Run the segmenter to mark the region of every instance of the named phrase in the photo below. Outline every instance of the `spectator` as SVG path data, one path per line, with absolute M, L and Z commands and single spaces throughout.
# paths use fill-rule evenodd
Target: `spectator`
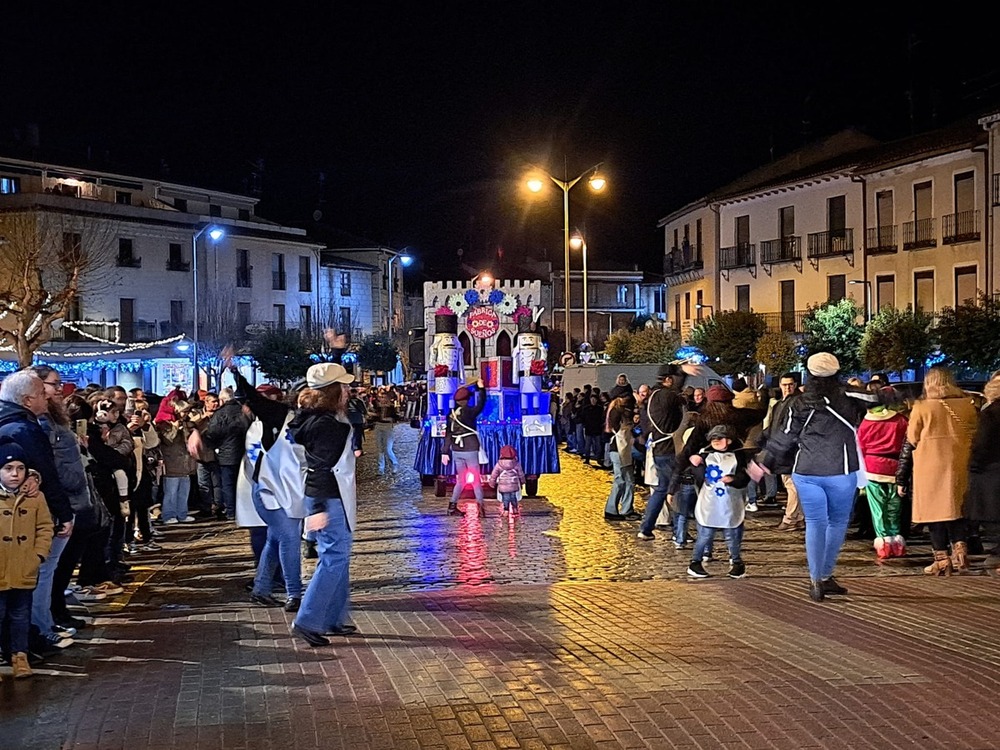
M 787 457 L 783 463 L 775 465 L 772 475 L 778 477 L 786 491 L 786 503 L 782 520 L 775 528 L 779 531 L 796 531 L 804 529 L 805 522 L 797 490 L 791 476 L 793 467 L 791 462 Z M 787 372 L 779 378 L 779 387 L 781 399 L 772 406 L 761 439 L 761 448 L 766 448 L 772 431 L 785 429 L 787 425 L 787 409 L 793 397 L 801 392 L 798 386 L 798 378 L 795 373 Z
M 395 425 L 398 419 L 397 408 L 392 390 L 379 392 L 375 414 L 375 434 L 378 451 L 378 465 L 380 473 L 385 473 L 387 460 L 392 471 L 396 471 L 400 465 L 393 451 Z
M 212 415 L 201 434 L 201 439 L 211 448 L 215 450 L 220 469 L 221 493 L 225 517 L 229 520 L 234 520 L 236 513 L 236 486 L 245 448 L 245 436 L 250 423 L 249 417 L 245 414 L 241 403 L 236 399 L 232 388 L 224 388 L 220 393 L 220 407 Z
M 634 511 L 634 477 L 632 469 L 633 411 L 628 400 L 620 397 L 613 400 L 608 410 L 607 428 L 611 436 L 609 447 L 609 454 L 614 474 L 612 485 L 605 508 L 605 519 L 612 521 L 627 519 L 634 520 L 642 517 Z
M 200 434 L 220 405 L 219 395 L 214 392 L 208 392 L 201 401 L 201 408 L 194 408 L 189 416 L 191 422 L 193 455 L 197 462 L 196 474 L 201 504 L 199 509 L 204 519 L 213 516 L 219 517 L 224 515 L 224 506 L 221 493 L 221 470 L 215 451 L 200 439 Z

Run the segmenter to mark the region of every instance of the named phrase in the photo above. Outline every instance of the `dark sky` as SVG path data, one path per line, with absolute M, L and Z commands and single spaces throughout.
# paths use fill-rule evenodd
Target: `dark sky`
M 41 158 L 158 178 L 168 166 L 170 180 L 252 193 L 254 165 L 260 163 L 261 216 L 307 227 L 319 210 L 322 224 L 378 243 L 412 247 L 429 274 L 453 272 L 457 249 L 484 268 L 501 248 L 506 259 L 562 253 L 562 194 L 557 188 L 530 202 L 520 188 L 527 165 L 540 164 L 558 176 L 574 177 L 599 161 L 610 185 L 606 194 L 593 198 L 582 185 L 571 192 L 570 223 L 586 229 L 592 265 L 633 262 L 652 271 L 660 268 L 663 239 L 656 220 L 714 188 L 810 140 L 852 125 L 881 138 L 900 137 L 998 102 L 1000 83 L 982 4 L 930 6 L 861 3 L 515 2 L 397 2 L 331 3 L 305 11 L 297 4 L 188 4 L 21 3 L 4 11 L 4 54 L 0 69 L 0 154 L 23 156 L 28 123 L 38 125 Z

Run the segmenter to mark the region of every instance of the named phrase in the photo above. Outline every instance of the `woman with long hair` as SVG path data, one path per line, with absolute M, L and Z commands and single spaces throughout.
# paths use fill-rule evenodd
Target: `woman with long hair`
M 289 429 L 296 443 L 304 448 L 306 464 L 305 490 L 308 515 L 305 520 L 306 530 L 316 532 L 318 559 L 314 574 L 306 590 L 292 628 L 293 633 L 313 647 L 328 645 L 327 634 L 346 636 L 356 632 L 356 627 L 349 623 L 349 563 L 356 517 L 355 451 L 351 439 L 351 425 L 345 413 L 352 376 L 338 363 L 322 363 L 310 367 L 306 376 L 307 388 L 299 396 L 300 413 L 289 423 Z
M 956 385 L 953 375 L 947 368 L 938 366 L 930 369 L 925 376 L 922 396 L 914 402 L 909 418 L 906 441 L 912 448 L 912 453 L 905 445 L 897 475 L 898 491 L 901 497 L 909 486 L 912 490 L 912 522 L 927 524 L 935 560 L 923 571 L 929 575 L 947 576 L 957 569 L 960 573 L 968 570 L 967 526 L 962 509 L 968 483 L 970 458 L 973 439 L 977 430 L 979 414 L 973 399 Z

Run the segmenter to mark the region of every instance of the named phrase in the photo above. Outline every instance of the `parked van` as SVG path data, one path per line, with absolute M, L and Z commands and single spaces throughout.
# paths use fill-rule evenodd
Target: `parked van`
M 585 385 L 597 386 L 602 392 L 607 392 L 615 387 L 618 374 L 625 374 L 634 390 L 643 384 L 652 386 L 657 384 L 657 372 L 662 365 L 658 363 L 607 363 L 569 365 L 564 369 L 560 384 L 561 392 L 566 393 L 578 388 L 582 390 Z M 678 362 L 687 376 L 684 386 L 707 389 L 714 385 L 721 385 L 731 390 L 723 377 L 704 364 L 694 364 L 687 362 Z

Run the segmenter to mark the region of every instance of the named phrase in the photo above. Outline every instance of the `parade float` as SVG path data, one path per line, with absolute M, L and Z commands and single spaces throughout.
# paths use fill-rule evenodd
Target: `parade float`
M 543 307 L 523 305 L 517 294 L 495 288 L 491 280 L 448 295 L 443 305 L 434 310 L 434 331 L 426 363 L 427 403 L 414 463 L 414 467 L 428 484 L 434 484 L 437 497 L 445 496 L 456 479 L 452 465 L 442 465 L 441 458 L 448 414 L 455 407 L 454 394 L 464 384 L 482 379 L 486 388 L 474 390 L 473 399 L 486 398 L 486 403 L 476 425 L 487 461 L 479 469 L 487 476 L 499 457 L 501 446 L 513 445 L 526 475 L 525 495 L 536 497 L 539 475 L 560 472 L 558 449 L 550 407 L 550 393 L 543 388 L 547 364 L 546 331 L 540 322 Z M 500 336 L 503 318 L 514 322 L 517 332 L 511 355 L 480 358 L 478 374 L 465 372 L 466 355 L 463 346 L 460 328 L 474 345 Z

